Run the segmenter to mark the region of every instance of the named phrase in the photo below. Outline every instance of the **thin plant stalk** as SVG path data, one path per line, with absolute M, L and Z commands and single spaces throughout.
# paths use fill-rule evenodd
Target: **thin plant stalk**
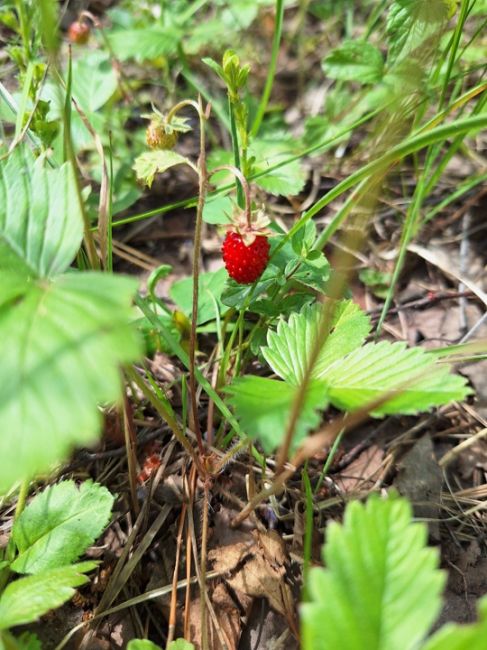
M 193 286 L 192 314 L 189 347 L 189 382 L 192 417 L 192 428 L 195 433 L 200 454 L 204 455 L 205 451 L 198 418 L 198 410 L 196 388 L 195 360 L 197 339 L 196 333 L 198 314 L 199 282 L 203 213 L 208 183 L 208 179 L 206 163 L 205 127 L 209 114 L 210 105 L 208 105 L 206 113 L 203 108 L 202 100 L 200 96 L 198 103 L 191 100 L 184 100 L 171 109 L 166 117 L 169 123 L 172 117 L 182 108 L 186 106 L 191 106 L 197 111 L 200 123 L 200 151 L 197 165 L 199 180 L 199 188 L 193 250 L 193 266 L 192 270 Z
M 252 137 L 256 136 L 260 128 L 269 100 L 273 85 L 277 65 L 277 61 L 280 47 L 282 33 L 284 10 L 284 0 L 276 0 L 276 10 L 275 25 L 271 55 L 266 82 L 264 88 L 257 112 L 250 133 Z

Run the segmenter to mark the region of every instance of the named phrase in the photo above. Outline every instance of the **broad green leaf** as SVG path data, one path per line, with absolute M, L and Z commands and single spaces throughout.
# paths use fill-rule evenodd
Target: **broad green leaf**
M 134 329 L 129 324 L 131 316 L 131 300 L 136 288 L 135 280 L 106 274 L 86 272 L 66 274 L 51 281 L 42 280 L 25 282 L 23 295 L 8 309 L 0 308 L 0 384 L 0 457 L 3 463 L 0 478 L 0 493 L 5 492 L 17 481 L 50 469 L 54 463 L 64 460 L 74 445 L 91 444 L 97 437 L 101 422 L 98 403 L 117 401 L 121 391 L 119 365 L 136 359 L 139 353 L 139 342 Z M 0 270 L 0 286 L 3 286 L 4 275 Z
M 198 313 L 198 325 L 217 318 L 217 313 L 222 309 L 221 297 L 227 276 L 226 270 L 222 268 L 215 272 L 200 273 L 199 278 Z M 187 316 L 191 318 L 192 310 L 193 281 L 192 277 L 188 277 L 177 281 L 170 288 L 170 297 Z
M 48 169 L 40 158 L 35 163 L 32 155 L 26 147 L 18 145 L 6 160 L 0 161 L 0 270 L 9 269 L 16 271 L 21 268 L 32 275 L 43 277 L 49 277 L 65 270 L 73 260 L 79 248 L 83 232 L 83 223 L 73 173 L 69 164 L 64 164 L 60 169 Z
M 167 28 L 159 27 L 152 27 L 132 29 L 127 29 L 114 31 L 107 36 L 114 53 L 118 59 L 123 61 L 132 58 L 139 62 L 173 54 L 176 52 L 181 33 L 179 29 L 172 26 Z
M 266 452 L 271 454 L 283 441 L 292 407 L 298 388 L 284 382 L 256 376 L 245 376 L 236 380 L 224 390 L 230 394 L 229 403 L 234 407 L 236 415 L 244 432 L 251 438 L 257 438 Z M 293 441 L 293 446 L 297 445 L 311 429 L 316 428 L 321 420 L 318 411 L 326 408 L 328 401 L 325 387 L 322 382 L 315 381 L 310 384 L 305 401 L 296 425 Z
M 249 149 L 249 154 L 255 157 L 256 161 L 253 168 L 253 173 L 267 172 L 270 167 L 289 158 L 298 151 L 296 142 L 288 136 L 278 132 L 251 142 Z M 295 160 L 279 168 L 275 169 L 256 179 L 254 183 L 273 195 L 292 196 L 299 194 L 304 188 L 306 180 L 306 174 L 299 160 Z
M 18 550 L 18 555 L 10 568 L 19 573 L 36 573 L 67 564 L 79 558 L 96 539 L 100 536 L 109 520 L 114 498 L 106 488 L 90 481 L 83 482 L 78 488 L 73 481 L 65 481 L 47 488 L 37 495 L 27 506 L 14 524 L 12 536 Z
M 471 391 L 466 385 L 466 379 L 450 373 L 450 367 L 446 364 L 436 363 L 434 358 L 421 348 L 407 348 L 405 342 L 392 343 L 385 341 L 377 344 L 369 343 L 362 348 L 354 351 L 344 358 L 335 362 L 322 376 L 328 387 L 330 403 L 341 409 L 348 410 L 360 409 L 387 392 L 391 392 L 395 395 L 383 405 L 374 410 L 372 414 L 377 416 L 396 413 L 413 414 L 455 400 L 463 400 Z
M 110 54 L 96 50 L 81 58 L 76 59 L 73 63 L 72 78 L 72 94 L 83 110 L 89 115 L 99 109 L 107 103 L 117 90 L 118 84 L 117 74 L 114 69 Z
M 330 52 L 324 59 L 322 63 L 323 70 L 329 78 L 333 79 L 351 81 L 357 81 L 364 84 L 377 82 L 381 80 L 383 73 L 384 64 L 381 52 L 375 46 L 368 42 L 356 40 L 357 41 L 345 41 L 341 45 Z
M 255 179 L 255 184 L 261 187 L 271 194 L 289 196 L 299 194 L 305 185 L 306 175 L 299 160 L 295 160 L 281 167 L 266 173 L 270 167 L 290 158 L 293 154 L 298 153 L 297 142 L 282 132 L 278 132 L 251 142 L 248 153 L 249 157 L 254 157 L 255 161 L 252 168 L 252 172 L 265 174 Z M 213 150 L 208 157 L 208 166 L 210 170 L 221 165 L 233 164 L 232 152 L 223 150 Z M 223 171 L 211 176 L 212 183 L 221 184 L 234 181 L 233 177 L 228 171 Z
M 0 597 L 0 630 L 33 622 L 49 611 L 58 607 L 71 598 L 75 592 L 74 588 L 86 583 L 89 579 L 83 573 L 93 570 L 97 566 L 97 562 L 85 562 L 74 565 L 53 569 L 31 576 L 21 578 L 9 584 Z
M 440 611 L 442 589 L 445 583 L 445 575 L 438 569 L 439 561 L 438 550 L 427 548 L 427 528 L 424 524 L 412 523 L 411 507 L 406 500 L 395 498 L 381 499 L 373 495 L 365 506 L 356 500 L 347 506 L 343 525 L 333 522 L 327 527 L 323 557 L 326 569 L 316 568 L 310 571 L 308 589 L 311 602 L 301 605 L 303 649 L 308 650 L 415 650 Z
M 267 346 L 262 348 L 263 356 L 275 372 L 285 380 L 298 386 L 303 380 L 313 347 L 318 335 L 322 317 L 322 308 L 320 304 L 307 305 L 297 314 L 292 314 L 288 321 L 280 321 L 276 332 L 268 331 Z M 329 334 L 323 346 L 313 370 L 312 376 L 318 379 L 326 376 L 327 369 L 336 361 L 362 344 L 370 331 L 370 320 L 353 301 L 341 301 L 334 304 L 330 302 L 330 317 L 328 327 Z
M 133 168 L 136 173 L 137 179 L 144 182 L 150 188 L 157 173 L 162 173 L 174 166 L 182 164 L 186 164 L 194 168 L 193 163 L 187 158 L 171 150 L 163 149 L 159 149 L 145 152 L 136 158 Z
M 233 210 L 233 202 L 230 197 L 226 196 L 219 195 L 209 198 L 206 202 L 203 211 L 203 219 L 206 223 L 213 224 L 227 224 L 231 223 L 231 217 Z
M 487 597 L 483 597 L 478 603 L 479 619 L 476 623 L 469 625 L 448 624 L 443 627 L 424 645 L 422 650 L 485 650 L 487 637 Z
M 148 640 L 138 639 L 134 639 L 129 642 L 127 646 L 127 650 L 161 650 L 160 646 L 159 646 L 152 642 Z

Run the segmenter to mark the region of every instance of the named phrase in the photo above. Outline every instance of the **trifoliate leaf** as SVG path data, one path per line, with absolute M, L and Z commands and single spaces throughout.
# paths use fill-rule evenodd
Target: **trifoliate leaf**
M 84 573 L 92 570 L 97 566 L 97 562 L 85 562 L 74 565 L 53 569 L 34 575 L 21 578 L 10 583 L 3 592 L 0 598 L 0 630 L 33 622 L 49 611 L 58 607 L 71 598 L 75 592 L 74 588 L 89 582 Z
M 385 341 L 377 344 L 369 343 L 362 348 L 354 351 L 344 358 L 335 362 L 322 376 L 328 387 L 330 402 L 340 409 L 349 410 L 359 409 L 388 392 L 392 392 L 394 396 L 384 404 L 376 408 L 372 414 L 377 416 L 396 413 L 413 414 L 455 400 L 463 400 L 471 391 L 466 385 L 466 379 L 450 373 L 450 367 L 446 364 L 436 363 L 434 358 L 421 348 L 407 348 L 405 342 L 392 343 Z
M 322 321 L 322 307 L 319 303 L 303 307 L 300 313 L 291 315 L 288 321 L 280 321 L 276 332 L 270 331 L 267 338 L 267 347 L 262 348 L 263 356 L 275 372 L 285 380 L 297 386 L 302 382 Z M 317 379 L 324 377 L 328 368 L 337 360 L 361 345 L 370 331 L 370 320 L 353 301 L 341 301 L 334 303 L 328 303 L 330 312 L 328 323 L 328 335 L 312 372 L 312 376 Z
M 349 81 L 357 81 L 364 84 L 371 83 L 375 83 L 381 80 L 383 74 L 384 64 L 381 52 L 375 46 L 368 42 L 356 40 L 358 41 L 345 41 L 338 47 L 333 50 L 323 59 L 322 66 L 325 73 L 329 78 L 333 79 Z
M 476 623 L 469 625 L 448 624 L 443 627 L 433 636 L 428 641 L 421 650 L 485 650 L 487 635 L 487 596 L 478 601 L 479 619 Z
M 74 445 L 88 445 L 96 440 L 101 424 L 100 403 L 117 401 L 122 391 L 118 365 L 136 360 L 139 354 L 139 339 L 130 324 L 132 298 L 137 285 L 133 279 L 92 272 L 67 274 L 52 280 L 25 281 L 21 295 L 17 286 L 17 300 L 7 309 L 0 309 L 0 420 L 0 457 L 3 463 L 0 475 L 0 493 L 5 492 L 17 481 L 49 470 L 53 464 L 64 460 Z M 4 275 L 0 270 L 0 287 L 4 284 Z
M 100 536 L 109 520 L 114 498 L 106 488 L 90 481 L 83 482 L 78 488 L 73 481 L 65 481 L 45 489 L 34 498 L 15 521 L 12 536 L 19 553 L 10 568 L 19 573 L 37 573 L 52 568 L 65 565 L 79 558 L 96 539 Z
M 426 548 L 427 528 L 424 524 L 412 523 L 411 505 L 403 499 L 391 498 L 384 500 L 374 496 L 364 505 L 355 500 L 347 506 L 343 526 L 333 522 L 328 525 L 326 533 L 327 540 L 323 552 L 326 569 L 312 569 L 309 576 L 308 592 L 312 601 L 301 605 L 302 633 L 304 650 L 397 650 L 412 650 L 417 648 L 440 611 L 442 589 L 445 583 L 445 575 L 438 569 L 439 559 L 437 549 Z
M 245 376 L 234 381 L 226 390 L 230 395 L 229 402 L 234 408 L 243 431 L 251 438 L 258 439 L 267 453 L 271 453 L 283 442 L 292 407 L 297 394 L 298 388 L 284 382 L 256 376 Z M 316 428 L 321 420 L 318 411 L 324 409 L 327 405 L 327 397 L 323 382 L 313 381 L 309 387 L 306 396 L 305 401 L 296 425 L 293 441 L 293 446 L 297 445 L 311 429 Z
M 186 164 L 195 169 L 194 164 L 187 158 L 169 149 L 158 149 L 145 152 L 136 158 L 133 168 L 136 172 L 137 180 L 142 181 L 150 188 L 156 174 L 165 172 L 171 167 L 182 164 Z
M 7 269 L 17 272 L 23 268 L 25 272 L 33 276 L 50 277 L 65 270 L 73 260 L 79 248 L 83 233 L 83 223 L 72 167 L 67 163 L 58 169 L 48 169 L 40 158 L 35 163 L 31 153 L 26 146 L 18 145 L 6 160 L 0 161 L 0 270 Z

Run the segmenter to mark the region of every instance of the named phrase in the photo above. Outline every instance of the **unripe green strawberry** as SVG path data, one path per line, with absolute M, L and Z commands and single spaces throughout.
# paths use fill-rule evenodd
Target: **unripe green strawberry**
M 176 144 L 178 137 L 178 131 L 168 128 L 160 118 L 157 117 L 152 119 L 146 131 L 146 141 L 148 146 L 152 149 L 172 149 Z

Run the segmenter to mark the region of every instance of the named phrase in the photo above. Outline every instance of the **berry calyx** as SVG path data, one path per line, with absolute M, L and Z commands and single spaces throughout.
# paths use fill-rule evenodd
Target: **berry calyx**
M 226 235 L 222 247 L 222 254 L 226 269 L 230 276 L 239 284 L 250 284 L 254 282 L 261 276 L 267 265 L 269 258 L 269 252 L 270 246 L 266 236 L 262 234 L 254 233 L 253 240 L 250 244 L 246 244 L 243 236 L 234 230 L 230 230 Z
M 75 21 L 71 23 L 68 29 L 68 37 L 71 42 L 75 44 L 81 45 L 86 44 L 89 38 L 90 32 L 90 26 L 85 22 L 79 21 Z

